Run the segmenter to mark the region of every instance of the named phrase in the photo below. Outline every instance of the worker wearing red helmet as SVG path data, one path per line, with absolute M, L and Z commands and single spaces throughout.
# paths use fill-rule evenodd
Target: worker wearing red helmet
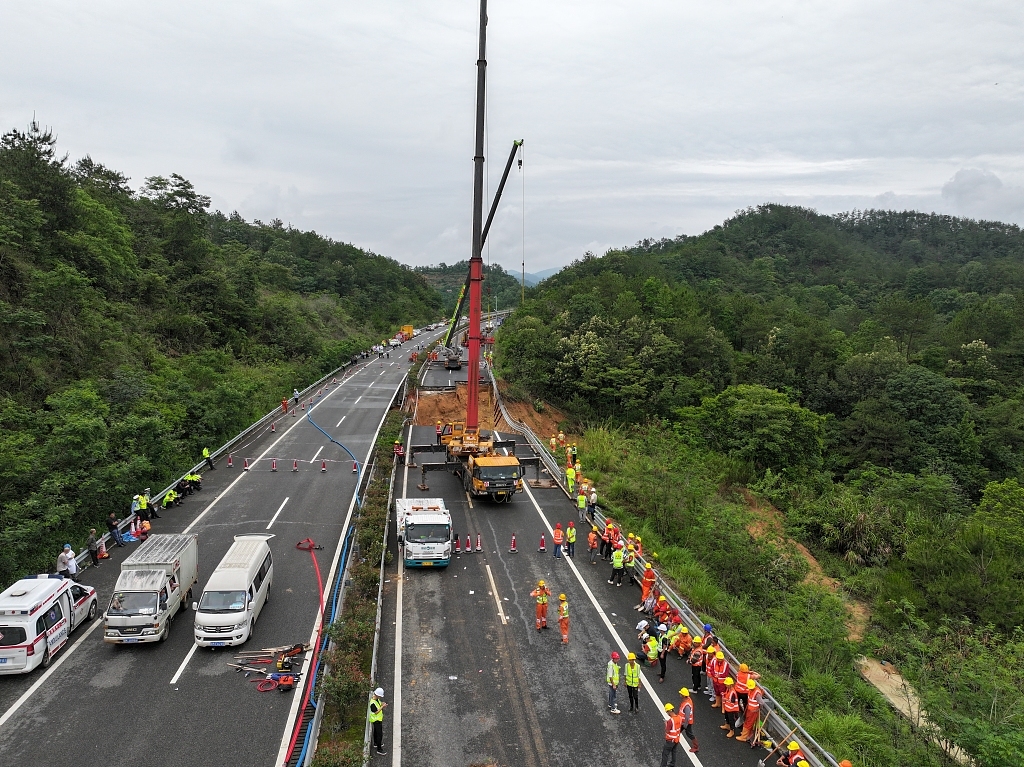
M 617 715 L 621 713 L 617 706 L 616 700 L 620 677 L 620 669 L 618 663 L 620 657 L 618 652 L 613 651 L 610 655 L 610 659 L 606 667 L 606 682 L 608 686 L 608 707 L 610 712 Z

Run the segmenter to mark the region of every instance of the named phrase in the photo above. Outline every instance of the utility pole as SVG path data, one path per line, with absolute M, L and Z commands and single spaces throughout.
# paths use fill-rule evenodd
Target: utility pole
M 484 156 L 484 146 L 486 59 L 486 0 L 480 0 L 479 49 L 477 65 L 476 134 L 474 164 L 473 218 L 472 223 L 472 253 L 470 263 L 469 288 L 468 360 L 467 405 L 466 431 L 477 435 L 479 427 L 478 399 L 479 393 L 479 380 L 482 256 Z

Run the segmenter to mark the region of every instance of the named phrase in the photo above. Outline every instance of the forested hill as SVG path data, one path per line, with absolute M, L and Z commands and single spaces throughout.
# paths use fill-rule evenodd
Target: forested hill
M 857 765 L 949 765 L 922 731 L 900 721 L 855 670 L 854 658 L 863 654 L 894 664 L 914 684 L 933 723 L 984 767 L 1014 767 L 1024 762 L 1024 486 L 1024 235 L 1016 226 L 908 212 L 873 211 L 829 217 L 799 208 L 768 205 L 743 212 L 700 236 L 648 242 L 577 262 L 537 287 L 499 329 L 497 363 L 512 395 L 562 406 L 579 441 L 585 474 L 596 481 L 604 509 L 638 533 L 682 592 L 726 640 L 764 670 L 771 689 L 821 742 Z
M 312 233 L 208 212 L 210 201 L 181 176 L 149 178 L 134 192 L 125 176 L 86 158 L 74 163 L 59 155 L 53 135 L 34 126 L 26 132 L 10 131 L 0 143 L 0 587 L 22 572 L 50 570 L 60 541 L 80 539 L 82 530 L 100 523 L 110 510 L 125 514 L 131 496 L 146 486 L 159 487 L 196 461 L 203 446 L 215 447 L 285 396 L 406 323 L 423 324 L 441 317 L 442 297 L 421 277 L 393 260 Z
M 502 310 L 519 305 L 521 298 L 521 283 L 518 277 L 505 271 L 500 264 L 485 264 L 483 269 L 482 296 L 484 311 Z M 464 260 L 453 264 L 441 263 L 437 265 L 416 267 L 415 271 L 426 279 L 444 298 L 446 311 L 449 315 L 454 311 L 460 291 L 465 284 L 469 269 L 469 262 Z

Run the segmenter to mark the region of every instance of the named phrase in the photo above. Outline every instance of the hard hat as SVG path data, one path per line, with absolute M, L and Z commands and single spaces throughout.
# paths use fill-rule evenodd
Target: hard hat
M 708 623 L 704 624 L 703 629 L 706 632 L 711 632 L 712 628 L 711 624 Z
M 667 626 L 663 623 L 658 625 L 658 631 L 663 633 L 663 632 L 667 631 Z
M 538 582 L 538 586 L 541 587 L 545 585 L 545 581 L 543 580 L 539 580 Z
M 645 569 L 650 569 L 652 568 L 652 564 L 648 562 L 649 563 L 645 563 Z
M 575 442 L 573 442 L 572 445 L 575 446 L 578 444 Z
M 741 663 L 739 667 L 739 670 L 744 672 L 748 672 L 749 668 L 747 664 L 743 663 Z
M 679 694 L 684 697 L 688 697 L 690 693 L 689 689 L 684 687 L 679 690 Z
M 673 711 L 675 706 L 671 703 L 665 703 L 664 706 L 665 711 Z
M 133 496 L 133 500 L 137 500 L 141 497 L 137 494 Z
M 735 680 L 731 677 L 726 677 L 724 681 L 724 684 L 728 686 L 733 685 L 735 684 Z
M 630 543 L 627 547 L 627 550 L 631 552 L 634 551 L 635 551 L 635 547 L 631 544 Z
M 636 657 L 635 653 L 631 652 L 627 654 L 627 660 L 634 660 L 637 658 Z
M 663 601 L 667 601 L 667 598 L 663 595 L 661 596 L 659 596 L 658 600 L 659 602 Z
M 620 657 L 618 652 L 614 651 L 613 651 L 610 656 L 613 661 L 617 661 Z
M 748 690 L 752 690 L 756 689 L 757 685 L 755 681 L 752 679 L 748 679 L 747 686 Z
M 571 521 L 567 523 L 569 527 L 574 527 L 574 522 Z
M 560 601 L 564 601 L 566 600 L 566 596 L 564 593 L 560 593 L 562 594 L 559 594 L 559 599 Z
M 809 763 L 805 760 L 801 760 L 797 763 L 797 767 L 810 767 Z
M 689 631 L 688 627 L 684 626 L 681 629 L 681 633 L 689 633 Z
M 399 440 L 395 440 L 394 444 L 400 444 L 400 441 Z
M 560 523 L 556 523 L 555 528 L 557 529 L 561 529 L 561 525 Z
M 843 760 L 839 762 L 839 767 L 853 767 L 852 763 L 848 760 Z
M 592 531 L 594 532 L 598 532 L 598 527 L 596 526 L 592 526 Z
M 724 655 L 721 651 L 717 651 L 715 655 L 716 659 L 724 659 Z
M 643 539 L 639 536 L 636 536 L 636 541 L 639 542 Z
M 798 750 L 799 746 L 796 741 L 791 741 L 788 745 L 787 749 L 791 751 Z
M 629 533 L 628 536 L 629 539 L 633 539 L 635 537 L 633 533 Z
M 442 422 L 441 420 L 437 420 L 436 424 L 441 424 Z
M 374 690 L 373 694 L 378 697 L 382 697 L 386 694 L 383 688 L 378 687 Z

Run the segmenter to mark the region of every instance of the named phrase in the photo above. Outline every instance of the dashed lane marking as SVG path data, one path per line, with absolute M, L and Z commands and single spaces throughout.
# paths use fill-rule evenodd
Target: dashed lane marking
M 268 531 L 275 522 L 283 509 L 289 500 L 289 497 L 286 497 L 283 501 L 278 509 L 268 524 L 266 528 Z
M 174 675 L 169 682 L 170 685 L 176 684 L 181 676 L 198 648 L 198 645 L 194 643 L 190 649 Z
M 507 625 L 507 621 L 494 579 L 492 573 L 490 565 L 488 563 L 485 567 L 497 608 L 499 617 L 503 625 Z
M 315 462 L 317 458 L 325 447 L 321 446 L 313 457 L 310 462 L 311 463 Z
M 347 416 L 346 414 L 346 416 L 342 416 L 341 420 L 338 423 L 335 428 L 339 428 Z

